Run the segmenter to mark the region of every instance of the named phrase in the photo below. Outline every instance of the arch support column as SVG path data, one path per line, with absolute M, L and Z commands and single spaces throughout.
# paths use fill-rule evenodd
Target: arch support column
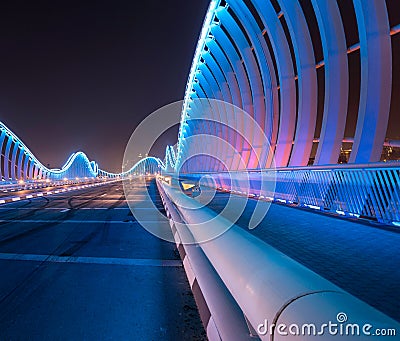
M 345 128 L 348 102 L 348 84 L 349 80 L 348 71 L 347 49 L 343 25 L 337 2 L 328 0 L 312 0 L 312 4 L 316 15 L 322 43 L 325 66 L 325 93 L 323 117 L 320 139 L 315 160 L 315 164 L 319 165 L 330 164 L 337 164 Z
M 359 163 L 376 162 L 380 160 L 388 123 L 390 107 L 392 79 L 392 62 L 391 49 L 390 28 L 385 1 L 375 0 L 354 0 L 354 5 L 357 21 L 360 40 L 361 70 L 361 77 L 360 100 L 358 116 L 354 142 L 349 162 L 354 163 Z

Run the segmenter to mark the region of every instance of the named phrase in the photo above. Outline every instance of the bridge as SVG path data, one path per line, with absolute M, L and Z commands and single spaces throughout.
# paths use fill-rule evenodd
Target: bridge
M 0 195 L 0 339 L 12 340 L 97 339 L 271 340 L 354 339 L 397 339 L 400 332 L 400 252 L 400 142 L 393 133 L 399 129 L 396 108 L 396 61 L 400 24 L 393 19 L 391 1 L 375 1 L 211 0 L 195 51 L 183 101 L 169 106 L 138 127 L 127 146 L 121 173 L 107 172 L 82 152 L 73 153 L 59 170 L 44 166 L 15 133 L 0 121 L 1 174 Z M 177 144 L 166 148 L 164 160 L 150 156 L 135 162 L 132 150 L 138 146 L 150 153 L 152 130 L 157 131 L 156 121 L 168 128 L 179 122 Z

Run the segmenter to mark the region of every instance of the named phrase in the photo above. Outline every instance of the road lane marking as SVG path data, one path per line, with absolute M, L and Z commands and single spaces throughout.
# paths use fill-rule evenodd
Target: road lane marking
M 38 208 L 36 207 L 0 207 L 0 211 L 3 210 L 33 210 Z M 86 209 L 86 210 L 91 209 L 100 209 L 119 210 L 129 210 L 129 208 L 127 207 L 117 207 L 115 208 L 75 208 L 75 210 Z M 71 208 L 61 207 L 46 207 L 44 208 L 39 208 L 42 210 L 58 210 L 69 209 Z M 0 203 L 3 203 L 4 200 L 0 200 Z
M 118 224 L 137 223 L 139 223 L 135 220 L 123 221 L 122 220 L 118 221 L 118 220 L 113 221 L 97 220 L 59 220 L 55 219 L 51 220 L 27 220 L 7 219 L 1 219 L 0 222 L 3 223 L 25 223 L 23 224 L 30 223 L 47 223 L 70 224 L 105 224 L 103 223 Z M 149 223 L 169 224 L 167 220 L 147 220 L 144 222 Z
M 10 206 L 12 207 L 0 207 L 0 210 L 33 210 L 38 209 L 38 207 L 35 206 L 31 207 L 14 207 Z M 43 208 L 39 208 L 41 210 L 56 210 L 65 209 L 62 207 L 47 207 Z
M 59 212 L 62 213 L 66 212 L 71 210 L 68 208 L 67 209 L 63 209 L 63 210 Z
M 182 262 L 179 260 L 173 260 L 169 259 L 165 260 L 161 259 L 144 259 L 122 258 L 94 257 L 72 257 L 48 255 L 26 254 L 4 253 L 0 253 L 0 260 L 29 261 L 41 262 L 60 263 L 90 264 L 111 265 L 137 266 L 160 267 L 182 267 Z
M 19 197 L 16 197 L 12 198 L 12 200 L 13 202 L 21 200 L 21 198 Z

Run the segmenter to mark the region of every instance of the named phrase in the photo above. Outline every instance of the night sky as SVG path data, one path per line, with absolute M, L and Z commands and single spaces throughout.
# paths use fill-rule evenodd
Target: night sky
M 183 99 L 185 87 L 197 41 L 208 6 L 208 1 L 189 1 L 185 0 L 163 1 L 54 1 L 33 1 L 1 2 L 0 10 L 0 120 L 16 133 L 39 159 L 52 167 L 60 167 L 72 152 L 82 150 L 93 160 L 97 161 L 101 168 L 112 171 L 120 171 L 125 146 L 136 125 L 151 112 L 171 102 Z M 165 143 L 175 144 L 176 132 L 167 137 Z
M 61 167 L 72 152 L 82 150 L 104 170 L 120 172 L 125 147 L 136 126 L 148 115 L 166 104 L 183 99 L 187 79 L 198 37 L 210 1 L 166 0 L 140 1 L 126 0 L 104 1 L 29 1 L 0 2 L 0 119 L 14 131 L 43 163 L 52 167 Z M 393 78 L 391 109 L 387 138 L 400 140 L 400 62 L 400 33 L 392 38 Z M 360 56 L 358 51 L 349 55 L 350 77 L 350 95 L 345 137 L 354 136 L 359 102 L 360 74 Z M 350 0 L 337 0 L 344 21 L 348 48 L 358 41 L 356 20 Z M 319 40 L 317 25 L 309 0 L 300 0 L 309 22 L 317 63 L 323 58 Z M 394 26 L 400 23 L 400 0 L 387 0 L 390 25 Z M 165 144 L 175 144 L 177 133 L 176 129 L 163 136 L 155 151 L 156 156 L 163 157 Z M 323 109 L 322 84 L 320 90 L 316 137 L 319 136 Z M 318 72 L 324 72 L 322 67 Z

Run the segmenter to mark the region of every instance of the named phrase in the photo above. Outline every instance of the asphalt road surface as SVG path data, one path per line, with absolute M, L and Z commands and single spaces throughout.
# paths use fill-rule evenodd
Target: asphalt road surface
M 132 215 L 125 201 L 122 184 L 118 182 L 93 188 L 68 192 L 0 205 L 0 340 L 204 340 L 205 335 L 191 291 L 174 244 L 159 240 L 142 228 Z M 162 205 L 153 183 L 149 184 L 153 201 L 162 210 Z M 144 186 L 137 186 L 137 200 L 139 206 L 143 198 Z

